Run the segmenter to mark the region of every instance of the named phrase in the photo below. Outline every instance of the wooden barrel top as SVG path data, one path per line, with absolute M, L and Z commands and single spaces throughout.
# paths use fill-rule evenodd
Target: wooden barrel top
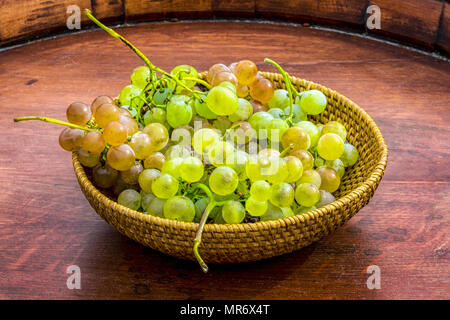
M 108 226 L 91 208 L 79 189 L 71 163 L 71 155 L 58 146 L 59 126 L 40 123 L 12 123 L 15 116 L 42 115 L 64 119 L 66 106 L 73 101 L 91 102 L 99 94 L 116 95 L 129 81 L 130 71 L 143 63 L 120 43 L 101 31 L 86 32 L 40 42 L 0 52 L 0 136 L 1 141 L 0 164 L 0 256 L 0 298 L 68 298 L 217 299 L 299 299 L 314 298 L 415 299 L 426 298 L 449 299 L 450 245 L 448 241 L 450 194 L 450 66 L 448 62 L 407 49 L 350 35 L 315 29 L 264 23 L 193 22 L 189 23 L 158 23 L 122 28 L 120 32 L 139 47 L 157 65 L 168 70 L 178 64 L 190 64 L 203 71 L 216 62 L 228 63 L 245 58 L 255 61 L 261 70 L 274 71 L 262 62 L 266 56 L 280 62 L 289 73 L 328 86 L 355 101 L 371 115 L 379 126 L 388 144 L 390 153 L 386 173 L 372 201 L 344 226 L 321 241 L 297 252 L 265 261 L 236 265 L 212 265 L 210 274 L 203 274 L 197 264 L 168 257 L 133 242 Z M 69 265 L 79 265 L 82 273 L 82 290 L 68 290 L 66 269 Z M 381 273 L 381 290 L 368 290 L 366 269 L 372 265 L 380 266 Z

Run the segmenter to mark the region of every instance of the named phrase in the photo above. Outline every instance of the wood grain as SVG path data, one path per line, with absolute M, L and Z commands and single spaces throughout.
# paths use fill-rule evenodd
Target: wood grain
M 450 5 L 448 2 L 444 2 L 444 7 L 441 18 L 441 23 L 436 44 L 437 44 L 438 48 L 444 52 L 448 55 L 450 55 Z
M 188 63 L 203 71 L 216 62 L 228 63 L 244 58 L 253 59 L 261 70 L 273 71 L 272 67 L 262 63 L 264 56 L 277 60 L 291 74 L 321 83 L 342 93 L 363 107 L 377 122 L 391 150 L 386 173 L 372 201 L 344 226 L 318 243 L 291 254 L 269 260 L 239 265 L 212 265 L 210 273 L 204 275 L 195 263 L 177 260 L 136 244 L 111 228 L 92 210 L 80 191 L 71 164 L 71 155 L 59 148 L 57 140 L 60 127 L 39 123 L 13 123 L 13 117 L 28 115 L 44 115 L 64 119 L 66 106 L 75 100 L 89 102 L 99 94 L 115 95 L 128 83 L 131 70 L 142 62 L 117 41 L 99 30 L 36 43 L 0 53 L 0 144 L 0 186 L 0 298 L 73 299 L 415 299 L 450 299 L 449 258 L 450 154 L 450 63 L 404 49 L 352 36 L 307 28 L 251 23 L 163 23 L 124 28 L 119 31 L 139 47 L 157 65 L 168 70 L 177 64 Z M 66 268 L 73 263 L 81 267 L 82 290 L 68 290 Z M 381 270 L 381 290 L 368 290 L 366 268 L 377 264 Z
M 436 39 L 439 26 L 439 22 L 443 7 L 444 2 L 439 0 L 409 0 L 403 1 L 381 0 L 370 0 L 370 4 L 379 6 L 381 11 L 381 29 L 366 30 L 370 33 L 375 34 L 381 34 L 393 38 L 403 39 L 429 49 L 433 48 Z
M 218 17 L 230 17 L 234 18 L 243 17 L 249 17 L 254 16 L 255 12 L 255 6 L 256 0 L 212 0 L 212 6 L 213 14 Z
M 91 0 L 93 14 L 99 19 L 100 19 L 105 23 L 110 23 L 114 22 L 116 23 L 120 23 L 124 22 L 125 15 L 124 4 L 125 0 Z

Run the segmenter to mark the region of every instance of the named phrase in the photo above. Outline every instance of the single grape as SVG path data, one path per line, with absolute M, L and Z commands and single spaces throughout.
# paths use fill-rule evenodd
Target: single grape
M 102 128 L 105 128 L 107 124 L 108 124 L 113 121 L 119 121 L 120 119 L 120 111 L 118 107 L 113 104 L 102 104 L 96 109 L 95 116 L 95 120 L 98 125 Z
M 268 105 L 269 109 L 275 108 L 284 109 L 290 105 L 289 95 L 287 90 L 283 89 L 278 89 L 276 90 L 275 90 L 273 95 L 271 99 L 269 100 Z
M 192 108 L 189 102 L 189 97 L 181 95 L 173 96 L 167 105 L 166 111 L 167 115 L 167 120 L 170 126 L 173 128 L 189 124 L 192 118 L 193 114 Z
M 281 182 L 283 183 L 278 183 L 271 186 L 270 193 L 270 197 L 269 199 L 271 203 L 279 207 L 287 207 L 291 205 L 294 200 L 294 190 L 290 184 L 289 183 Z
M 213 144 L 209 145 L 207 155 L 210 163 L 217 167 L 224 165 L 232 165 L 233 161 L 233 156 L 235 149 L 232 144 L 222 141 L 218 141 Z
M 147 209 L 151 201 L 156 198 L 153 194 L 147 193 L 142 190 L 141 191 L 141 207 L 145 210 L 143 211 L 147 211 Z
M 138 183 L 138 179 L 141 173 L 144 169 L 142 165 L 139 161 L 136 161 L 131 167 L 131 168 L 125 171 L 121 171 L 120 174 L 121 179 L 128 184 L 133 185 Z
M 234 66 L 233 71 L 239 83 L 245 85 L 249 85 L 251 84 L 255 81 L 258 71 L 257 67 L 255 63 L 249 60 L 241 60 Z
M 106 145 L 105 141 L 103 137 L 102 133 L 101 133 L 97 131 L 92 131 L 90 132 L 89 132 L 85 135 L 84 136 L 82 140 L 82 146 L 83 150 L 89 153 L 94 154 L 99 154 L 105 149 Z
M 82 146 L 86 133 L 84 130 L 73 128 L 64 128 L 61 132 L 59 138 L 59 143 L 60 145 L 64 150 L 72 152 L 77 150 Z
M 144 168 L 147 169 L 156 168 L 154 169 L 162 170 L 162 168 L 166 160 L 163 154 L 159 152 L 156 152 L 152 154 L 144 160 Z
M 320 189 L 327 191 L 331 193 L 335 192 L 339 187 L 340 183 L 340 178 L 339 176 L 334 169 L 331 168 L 326 166 L 322 166 L 322 167 L 317 168 L 317 172 L 318 172 L 321 178 L 321 184 Z
M 299 104 L 303 111 L 311 115 L 315 115 L 319 114 L 324 111 L 327 104 L 327 99 L 325 95 L 320 91 L 316 90 L 303 91 L 300 99 Z
M 199 158 L 191 156 L 182 160 L 182 163 L 180 164 L 179 171 L 182 179 L 189 183 L 195 182 L 199 181 L 202 177 L 204 173 L 204 167 L 202 162 Z
M 140 193 L 135 190 L 131 189 L 126 189 L 119 194 L 117 202 L 122 205 L 133 210 L 137 210 L 140 208 L 141 204 L 141 197 Z
M 286 132 L 292 129 L 293 128 L 289 128 L 289 126 L 285 120 L 279 119 L 274 119 L 269 122 L 267 126 L 267 130 L 268 138 L 273 142 L 277 142 L 282 141 L 282 138 L 285 133 Z
M 164 216 L 166 218 L 179 221 L 192 222 L 195 216 L 195 207 L 193 203 L 189 198 L 182 196 L 175 196 L 168 198 L 163 208 Z
M 342 161 L 345 167 L 352 166 L 356 163 L 359 157 L 359 154 L 357 149 L 352 145 L 348 143 L 344 143 L 344 151 L 340 158 Z
M 208 83 L 212 84 L 212 80 L 215 74 L 221 72 L 225 71 L 227 72 L 231 72 L 231 71 L 226 65 L 222 64 L 216 64 L 212 66 L 211 66 L 208 72 L 207 79 Z
M 168 160 L 175 158 L 185 158 L 191 155 L 191 153 L 189 149 L 185 146 L 178 144 L 179 145 L 174 145 L 169 147 L 165 152 L 164 155 L 167 161 Z
M 153 151 L 151 137 L 147 134 L 142 132 L 138 132 L 133 135 L 128 143 L 133 150 L 134 150 L 136 158 L 139 159 L 144 159 L 151 155 Z
M 128 144 L 123 144 L 115 147 L 112 147 L 108 150 L 106 158 L 110 166 L 115 169 L 120 171 L 124 171 L 128 170 L 132 167 L 135 162 L 135 154 L 133 150 Z
M 281 140 L 283 148 L 287 148 L 291 146 L 292 150 L 306 150 L 310 148 L 311 142 L 309 135 L 302 129 L 297 127 L 291 127 L 284 132 L 281 138 Z
M 255 200 L 260 201 L 264 201 L 268 200 L 271 194 L 271 187 L 269 183 L 263 180 L 257 180 L 259 181 L 254 181 L 251 185 L 250 190 L 250 194 Z
M 104 129 L 103 133 L 103 137 L 106 143 L 110 144 L 112 146 L 117 146 L 123 144 L 127 139 L 128 131 L 127 133 L 127 128 L 125 125 L 118 121 L 113 121 L 109 123 L 108 123 Z
M 282 207 L 284 208 L 279 208 L 282 210 L 283 216 L 284 217 L 290 217 L 295 215 L 294 212 L 291 207 Z
M 264 103 L 267 102 L 273 97 L 274 93 L 274 86 L 271 81 L 265 78 L 261 77 L 262 78 L 257 78 L 250 86 L 250 94 L 253 99 L 260 101 Z
M 193 221 L 196 222 L 200 222 L 202 216 L 206 208 L 209 203 L 210 199 L 207 197 L 203 197 L 196 201 L 194 205 L 195 205 L 195 217 Z
M 245 204 L 245 208 L 248 212 L 251 215 L 256 217 L 257 216 L 261 216 L 265 214 L 267 210 L 268 206 L 268 202 L 266 201 L 258 201 L 251 196 L 246 200 Z
M 333 133 L 326 133 L 320 137 L 319 141 L 317 145 L 317 149 L 319 156 L 326 160 L 334 160 L 339 158 L 343 153 L 345 148 L 343 140 L 337 135 Z
M 221 138 L 217 130 L 207 128 L 203 128 L 195 132 L 192 138 L 192 145 L 194 149 L 199 155 L 203 155 L 204 152 L 207 147 L 212 144 L 221 140 Z
M 317 188 L 320 188 L 321 184 L 321 177 L 317 171 L 310 169 L 306 170 L 304 170 L 302 175 L 300 179 L 295 183 L 298 185 L 304 183 L 314 184 Z
M 268 206 L 266 212 L 261 217 L 261 221 L 265 221 L 276 220 L 283 218 L 283 212 L 282 208 L 276 206 L 269 202 L 268 201 Z
M 150 215 L 158 217 L 164 217 L 164 206 L 167 200 L 165 199 L 153 198 L 155 199 L 151 200 L 146 209 L 147 213 Z
M 95 114 L 96 109 L 101 105 L 104 104 L 108 103 L 109 104 L 114 104 L 114 102 L 112 98 L 108 96 L 104 95 L 103 95 L 95 98 L 91 105 L 91 114 Z
M 337 160 L 330 161 L 326 161 L 325 164 L 326 166 L 330 167 L 335 170 L 339 177 L 341 178 L 344 176 L 345 172 L 345 167 L 343 163 L 340 159 L 335 159 Z
M 280 119 L 285 120 L 285 114 L 283 110 L 279 108 L 273 108 L 266 111 L 269 113 L 275 118 L 273 119 Z
M 74 124 L 81 125 L 85 125 L 91 118 L 92 114 L 90 109 L 89 106 L 81 102 L 75 102 L 71 104 L 70 104 L 66 111 L 66 115 L 69 122 Z
M 139 130 L 138 124 L 136 120 L 128 116 L 121 114 L 119 122 L 122 123 L 126 128 L 127 132 L 127 136 L 131 136 Z
M 125 106 L 138 107 L 142 106 L 144 102 L 140 97 L 141 93 L 142 93 L 142 89 L 134 85 L 126 85 L 121 91 L 118 99 L 120 106 Z
M 295 150 L 290 152 L 290 155 L 293 156 L 297 157 L 302 163 L 303 167 L 304 170 L 308 170 L 313 168 L 314 166 L 314 158 L 312 154 L 309 151 L 305 150 Z
M 216 73 L 213 77 L 211 83 L 212 86 L 215 87 L 226 81 L 231 83 L 235 86 L 239 85 L 235 75 L 233 73 L 225 71 L 222 72 Z
M 149 110 L 145 113 L 143 118 L 144 122 L 144 125 L 148 125 L 151 123 L 158 123 L 163 124 L 165 123 L 167 119 L 166 112 L 163 108 L 154 107 Z
M 268 106 L 265 105 L 258 101 L 254 100 L 249 100 L 250 104 L 252 105 L 253 111 L 254 114 L 262 111 L 267 112 L 269 110 Z
M 179 65 L 172 69 L 170 73 L 174 76 L 182 81 L 184 85 L 185 85 L 189 88 L 191 88 L 195 86 L 197 82 L 194 80 L 185 80 L 183 79 L 187 77 L 196 79 L 198 78 L 198 74 L 197 70 L 193 67 L 189 65 Z M 181 86 L 180 89 L 184 89 Z
M 238 84 L 236 88 L 236 93 L 238 97 L 242 98 L 246 98 L 248 96 L 249 92 L 249 87 L 246 85 Z
M 251 155 L 248 160 L 246 164 L 246 169 L 245 169 L 247 177 L 253 182 L 260 180 L 263 180 L 264 178 L 261 174 L 261 168 L 260 168 L 258 156 L 254 155 Z
M 140 174 L 138 180 L 139 185 L 144 192 L 149 193 L 153 193 L 152 190 L 152 184 L 161 174 L 160 170 L 154 169 L 144 169 Z
M 115 183 L 118 177 L 118 171 L 112 168 L 108 165 L 103 166 L 100 164 L 93 168 L 93 176 L 94 184 L 99 187 L 102 188 L 108 188 L 112 187 Z
M 231 200 L 226 202 L 221 211 L 224 221 L 229 224 L 238 224 L 242 222 L 244 220 L 245 216 L 245 208 L 240 202 Z
M 273 184 L 282 182 L 286 180 L 289 174 L 288 168 L 286 160 L 278 157 L 262 158 L 260 157 L 259 161 L 261 170 L 261 174 L 263 178 Z
M 209 108 L 206 102 L 206 94 L 202 94 L 200 99 L 196 99 L 194 102 L 194 108 L 198 115 L 199 115 L 204 118 L 209 119 L 217 119 L 217 115 L 212 111 Z
M 347 136 L 347 131 L 343 125 L 337 121 L 330 121 L 323 126 L 321 133 L 321 135 L 323 135 L 327 133 L 332 133 L 336 134 L 341 137 L 342 140 L 345 141 Z
M 237 62 L 232 62 L 234 63 L 231 63 L 228 67 L 231 72 L 234 73 L 235 68 L 237 64 Z
M 220 116 L 215 120 L 213 122 L 213 127 L 219 130 L 222 135 L 224 135 L 229 128 L 231 127 L 232 123 L 226 116 Z
M 233 193 L 236 189 L 238 185 L 238 178 L 236 172 L 232 169 L 228 167 L 222 166 L 224 167 L 218 167 L 214 169 L 209 178 L 209 186 L 213 192 L 219 195 L 227 195 Z
M 320 199 L 318 203 L 316 203 L 316 207 L 319 208 L 335 201 L 336 200 L 334 196 L 330 193 L 324 190 L 320 190 Z
M 153 181 L 152 186 L 152 190 L 153 194 L 159 198 L 164 199 L 168 199 L 174 196 L 178 191 L 179 187 L 179 183 L 177 179 L 169 174 L 163 173 L 165 174 L 162 174 Z
M 165 161 L 160 172 L 169 174 L 178 179 L 179 178 L 181 177 L 180 168 L 181 165 L 183 161 L 183 158 L 172 158 L 166 161 Z
M 136 68 L 135 68 L 131 74 L 130 76 L 131 84 L 143 90 L 150 81 L 150 78 L 151 74 L 150 69 L 146 66 L 140 66 Z
M 240 176 L 239 179 L 240 181 L 242 176 L 241 174 L 246 172 L 245 171 L 246 164 L 249 158 L 249 156 L 247 152 L 240 150 L 234 151 L 230 158 L 226 159 L 229 160 L 224 164 L 230 167 Z
M 314 205 L 318 202 L 320 198 L 320 194 L 319 190 L 315 185 L 308 183 L 301 183 L 296 187 L 295 194 L 295 199 L 300 206 L 310 207 Z
M 81 147 L 78 151 L 78 159 L 81 164 L 86 167 L 92 168 L 99 164 L 100 160 L 100 154 L 91 154 L 87 152 L 85 152 Z
M 299 180 L 303 173 L 303 165 L 302 163 L 297 157 L 293 156 L 288 156 L 284 158 L 286 160 L 287 168 L 287 169 L 289 173 L 285 181 L 286 182 L 290 183 L 294 183 Z
M 237 95 L 230 90 L 222 86 L 212 87 L 207 96 L 206 101 L 208 108 L 213 112 L 218 115 L 224 115 L 222 116 L 230 115 L 237 111 L 239 104 Z
M 293 104 L 292 121 L 294 123 L 307 120 L 307 115 L 301 108 L 298 104 Z M 284 113 L 286 117 L 290 115 L 290 106 L 289 106 L 284 109 Z
M 252 106 L 248 100 L 239 97 L 238 102 L 238 109 L 232 114 L 228 116 L 229 120 L 233 122 L 247 120 L 253 114 L 253 110 Z
M 166 127 L 159 123 L 152 123 L 148 125 L 141 131 L 146 134 L 150 137 L 151 145 L 151 147 L 153 151 L 159 151 L 164 148 L 167 144 L 169 140 L 169 138 L 168 131 Z
M 309 121 L 301 121 L 296 123 L 295 122 L 294 126 L 302 129 L 309 135 L 311 142 L 311 146 L 309 147 L 315 147 L 317 144 L 319 140 L 321 134 L 319 130 L 316 125 Z

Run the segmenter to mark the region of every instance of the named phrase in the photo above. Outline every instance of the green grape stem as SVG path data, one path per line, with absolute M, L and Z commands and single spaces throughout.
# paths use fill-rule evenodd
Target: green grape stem
M 89 9 L 85 9 L 84 11 L 87 17 L 92 21 L 99 27 L 108 33 L 108 34 L 124 43 L 128 47 L 140 58 L 144 61 L 151 71 L 160 73 L 172 79 L 179 85 L 190 92 L 194 95 L 197 96 L 196 92 L 192 90 L 176 77 L 154 65 L 150 61 L 143 53 L 130 42 L 112 29 L 102 24 L 99 20 L 94 17 Z
M 280 153 L 279 157 L 282 158 L 287 154 L 293 149 L 293 145 L 291 144 Z
M 71 128 L 80 129 L 86 131 L 100 131 L 94 128 L 85 127 L 74 124 L 67 122 L 51 118 L 46 117 L 34 116 L 28 116 L 24 117 L 15 118 L 13 122 L 17 122 L 31 120 L 36 120 L 63 125 Z
M 212 87 L 210 84 L 203 80 L 198 78 L 188 77 L 183 77 L 183 80 L 193 81 L 197 81 L 195 82 L 199 83 L 204 86 L 209 90 L 213 88 Z

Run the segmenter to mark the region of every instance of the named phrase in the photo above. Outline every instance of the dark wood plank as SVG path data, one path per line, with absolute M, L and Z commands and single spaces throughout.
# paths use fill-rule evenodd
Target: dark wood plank
M 126 0 L 91 0 L 93 13 L 97 18 L 102 20 L 102 22 L 107 23 L 119 23 L 123 22 L 125 17 L 124 2 Z
M 225 17 L 236 18 L 249 17 L 254 16 L 255 12 L 255 6 L 256 0 L 212 0 L 212 7 L 214 15 L 218 17 Z
M 404 1 L 382 0 L 370 0 L 370 4 L 379 6 L 381 11 L 381 29 L 366 30 L 370 33 L 375 34 L 379 34 L 417 44 L 428 49 L 433 49 L 439 26 L 439 21 L 443 6 L 443 1 L 437 0 L 408 0 Z
M 73 101 L 89 102 L 99 94 L 115 95 L 128 83 L 131 70 L 142 62 L 117 41 L 99 30 L 41 42 L 0 53 L 0 81 L 3 85 L 0 94 L 0 137 L 4 137 L 0 154 L 0 256 L 0 298 L 54 298 L 221 299 L 357 299 L 449 299 L 448 280 L 450 251 L 448 237 L 450 196 L 450 151 L 449 147 L 450 95 L 450 67 L 448 63 L 419 53 L 356 37 L 306 28 L 250 23 L 163 23 L 124 28 L 119 31 L 141 48 L 156 65 L 169 70 L 177 64 L 188 63 L 203 71 L 216 62 L 230 63 L 243 58 L 253 59 L 263 71 L 274 69 L 262 63 L 264 56 L 280 61 L 287 72 L 321 83 L 346 95 L 365 109 L 377 122 L 390 148 L 390 156 L 386 173 L 372 201 L 342 228 L 315 244 L 297 252 L 270 260 L 238 265 L 212 265 L 210 273 L 204 275 L 195 263 L 177 260 L 143 247 L 122 236 L 110 227 L 92 210 L 80 191 L 71 164 L 71 155 L 58 147 L 59 126 L 38 123 L 13 123 L 11 118 L 22 115 L 44 115 L 64 119 L 66 106 Z M 67 290 L 65 269 L 72 264 L 80 265 L 82 275 L 82 290 Z M 366 267 L 377 264 L 381 270 L 381 290 L 368 290 Z
M 440 28 L 438 34 L 438 38 L 436 44 L 439 49 L 443 51 L 446 55 L 450 55 L 450 4 L 447 2 L 445 2 L 443 11 L 441 19 L 441 23 Z

